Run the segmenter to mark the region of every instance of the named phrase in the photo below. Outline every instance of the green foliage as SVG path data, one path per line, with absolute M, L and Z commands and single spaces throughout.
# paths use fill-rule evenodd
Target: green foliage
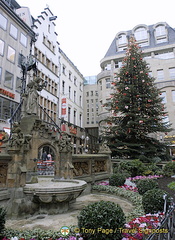
M 123 172 L 127 172 L 130 173 L 130 176 L 133 177 L 141 175 L 143 175 L 143 172 L 147 170 L 148 169 L 145 164 L 140 161 L 141 160 L 136 159 L 135 160 L 131 160 L 127 161 L 126 160 L 121 162 L 120 163 L 118 167 L 118 172 L 122 173 L 123 175 Z
M 123 174 L 117 173 L 115 174 L 113 174 L 109 179 L 109 185 L 118 187 L 119 186 L 123 186 L 126 180 L 126 178 Z
M 16 236 L 19 239 L 32 240 L 30 239 L 42 240 L 46 240 L 50 239 L 54 240 L 63 239 L 63 236 L 58 229 L 58 231 L 51 230 L 47 230 L 39 229 L 36 228 L 32 230 L 19 230 L 9 229 L 5 229 L 4 234 L 4 235 L 7 239 L 11 239 L 11 238 Z M 69 226 L 70 228 L 70 232 L 68 236 L 67 234 L 67 238 L 69 236 L 75 236 L 75 227 L 77 230 L 77 226 Z
M 145 211 L 145 213 L 152 213 L 163 212 L 164 208 L 164 201 L 165 201 L 163 197 L 166 193 L 167 195 L 167 209 L 170 202 L 170 198 L 169 194 L 165 192 L 165 191 L 158 188 L 154 188 L 156 189 L 153 189 L 146 191 L 143 195 L 142 201 L 143 207 Z
M 143 195 L 146 191 L 156 188 L 158 188 L 158 184 L 155 180 L 151 179 L 143 179 L 141 180 L 140 180 L 137 182 L 137 186 L 139 194 Z
M 171 190 L 175 190 L 175 182 L 174 181 L 172 182 L 167 185 Z
M 108 201 L 100 201 L 89 205 L 82 209 L 78 217 L 78 225 L 80 229 L 80 230 L 83 234 L 83 228 L 86 229 L 91 229 L 95 230 L 94 233 L 84 233 L 84 236 L 88 237 L 88 239 L 93 240 L 112 240 L 110 239 L 117 240 L 121 240 L 122 237 L 119 228 L 123 228 L 124 226 L 125 220 L 125 216 L 123 211 L 120 206 L 115 204 L 115 203 Z M 97 229 L 111 229 L 114 231 L 110 233 L 108 232 L 105 233 L 100 230 L 100 231 Z
M 103 136 L 107 141 L 112 152 L 113 156 L 136 158 L 141 157 L 144 162 L 147 161 L 151 162 L 154 157 L 158 157 L 163 158 L 167 153 L 167 144 L 159 141 L 149 135 L 150 133 L 163 132 L 168 132 L 172 130 L 167 122 L 162 121 L 166 113 L 164 109 L 161 96 L 161 92 L 154 83 L 155 79 L 148 74 L 150 70 L 147 63 L 143 58 L 140 48 L 133 37 L 129 41 L 128 47 L 126 51 L 126 55 L 123 60 L 123 65 L 118 73 L 114 76 L 113 85 L 114 91 L 110 100 L 105 105 L 111 113 L 109 117 L 106 120 L 107 124 L 104 128 Z
M 137 217 L 140 216 L 144 215 L 144 212 L 142 204 L 142 197 L 139 193 L 131 191 L 129 191 L 125 189 L 119 187 L 115 187 L 107 185 L 94 185 L 93 188 L 93 190 L 101 192 L 105 192 L 109 194 L 114 194 L 117 196 L 124 198 L 128 200 L 132 203 L 134 207 L 132 211 L 126 215 L 126 218 L 127 222 L 132 220 L 132 219 Z
M 2 235 L 5 228 L 6 214 L 6 212 L 4 208 L 0 207 L 0 237 Z
M 163 175 L 169 177 L 173 175 L 175 175 L 175 162 L 169 162 L 164 166 L 163 171 Z
M 154 157 L 152 160 L 153 163 L 157 163 L 161 162 L 161 158 L 159 157 Z

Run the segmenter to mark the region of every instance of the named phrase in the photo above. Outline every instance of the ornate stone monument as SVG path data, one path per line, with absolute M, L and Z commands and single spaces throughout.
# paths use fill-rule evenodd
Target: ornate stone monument
M 73 180 L 73 170 L 74 168 L 72 162 L 72 145 L 68 135 L 60 131 L 60 130 L 56 125 L 55 127 L 57 131 L 55 132 L 50 125 L 42 121 L 38 116 L 38 91 L 42 90 L 44 86 L 41 82 L 41 78 L 36 78 L 27 84 L 27 92 L 23 94 L 22 117 L 20 122 L 14 122 L 11 131 L 11 135 L 7 147 L 7 153 L 9 154 L 11 161 L 7 164 L 3 164 L 1 172 L 4 176 L 2 180 L 7 188 L 11 190 L 12 195 L 9 199 L 8 206 L 8 211 L 11 216 L 13 214 L 17 216 L 23 214 L 44 213 L 50 213 L 48 214 L 60 213 L 68 210 L 71 201 L 76 199 L 86 187 L 86 181 Z M 39 149 L 44 146 L 48 146 L 53 149 L 55 159 L 54 157 L 55 174 L 49 178 L 42 177 L 38 177 L 37 172 L 37 166 Z

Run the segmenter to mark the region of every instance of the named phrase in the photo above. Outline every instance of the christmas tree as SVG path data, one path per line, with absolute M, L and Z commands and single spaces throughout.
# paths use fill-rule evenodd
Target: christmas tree
M 161 96 L 161 91 L 154 84 L 155 79 L 149 75 L 149 67 L 145 60 L 143 59 L 141 50 L 133 37 L 131 37 L 126 52 L 126 56 L 124 57 L 122 66 L 119 73 L 114 75 L 113 88 L 113 94 L 111 94 L 111 100 L 107 103 L 105 105 L 110 112 L 110 117 L 106 118 L 107 126 L 105 129 L 104 137 L 107 141 L 113 155 L 118 156 L 123 156 L 133 158 L 139 158 L 143 157 L 151 159 L 155 157 L 162 157 L 166 155 L 167 146 L 153 137 L 155 133 L 165 132 L 171 131 L 169 122 L 164 122 L 167 113 L 164 111 L 164 107 Z

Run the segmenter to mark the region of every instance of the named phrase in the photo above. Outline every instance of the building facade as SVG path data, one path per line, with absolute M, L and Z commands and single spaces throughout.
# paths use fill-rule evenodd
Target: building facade
M 83 106 L 83 86 L 84 78 L 77 68 L 67 56 L 63 51 L 64 50 L 60 49 L 60 107 L 59 105 L 60 110 L 61 110 L 59 115 L 61 120 L 61 129 L 62 131 L 66 131 L 71 137 L 74 148 L 74 153 L 83 153 L 84 145 L 84 134 L 83 117 L 84 119 L 83 111 L 84 113 Z
M 98 119 L 97 121 L 98 113 L 98 96 L 97 81 L 97 77 L 95 76 L 87 76 L 89 77 L 85 77 L 84 86 L 84 98 L 83 102 L 84 110 L 84 125 L 86 134 L 85 134 L 88 140 L 88 148 L 90 153 L 97 153 L 98 149 Z
M 40 92 L 39 101 L 40 106 L 39 117 L 43 120 L 47 122 L 52 123 L 52 119 L 58 126 L 59 122 L 59 64 L 59 54 L 60 56 L 59 49 L 59 44 L 57 40 L 57 34 L 55 30 L 55 22 L 56 18 L 53 14 L 49 8 L 45 8 L 38 17 L 34 20 L 33 27 L 32 27 L 35 32 L 37 40 L 36 40 L 33 51 L 33 54 L 37 61 L 37 67 L 38 71 L 37 75 L 42 79 L 43 83 L 47 86 Z
M 6 1 L 4 0 L 0 2 L 0 56 L 0 129 L 9 132 L 9 123 L 8 121 L 18 105 L 20 101 L 20 96 L 22 76 L 21 69 L 21 60 L 26 59 L 29 55 L 31 47 L 31 42 L 33 41 L 35 34 L 31 28 L 16 14 L 16 10 L 20 7 L 16 1 Z
M 168 113 L 166 117 L 166 121 L 168 120 L 172 124 L 172 128 L 175 129 L 175 29 L 170 26 L 165 22 L 160 22 L 153 25 L 139 25 L 135 26 L 132 30 L 126 31 L 122 31 L 117 33 L 108 50 L 105 56 L 101 61 L 100 64 L 102 71 L 98 74 L 97 78 L 99 99 L 99 125 L 101 124 L 108 114 L 107 110 L 103 105 L 110 99 L 110 95 L 112 92 L 111 82 L 113 82 L 114 74 L 117 73 L 122 65 L 122 60 L 125 55 L 125 51 L 127 47 L 128 41 L 131 36 L 135 37 L 136 41 L 140 46 L 143 53 L 144 58 L 147 62 L 150 68 L 150 75 L 154 77 L 157 87 L 161 89 L 162 93 L 163 101 L 165 109 Z M 167 134 L 157 133 L 157 138 L 162 141 L 171 138 L 173 145 L 175 130 Z

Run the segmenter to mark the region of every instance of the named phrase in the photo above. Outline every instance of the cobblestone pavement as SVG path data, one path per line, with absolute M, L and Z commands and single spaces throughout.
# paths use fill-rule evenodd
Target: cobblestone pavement
M 133 208 L 132 204 L 126 200 L 119 197 L 105 194 L 101 194 L 97 193 L 99 194 L 90 194 L 78 197 L 75 203 L 72 204 L 71 208 L 67 213 L 55 215 L 37 215 L 26 219 L 16 220 L 7 220 L 6 223 L 6 227 L 9 228 L 22 230 L 23 229 L 35 229 L 40 228 L 44 230 L 58 230 L 63 226 L 77 225 L 77 217 L 82 208 L 87 205 L 94 202 L 102 200 L 109 201 L 111 201 L 119 204 L 123 210 L 125 214 L 130 212 Z

